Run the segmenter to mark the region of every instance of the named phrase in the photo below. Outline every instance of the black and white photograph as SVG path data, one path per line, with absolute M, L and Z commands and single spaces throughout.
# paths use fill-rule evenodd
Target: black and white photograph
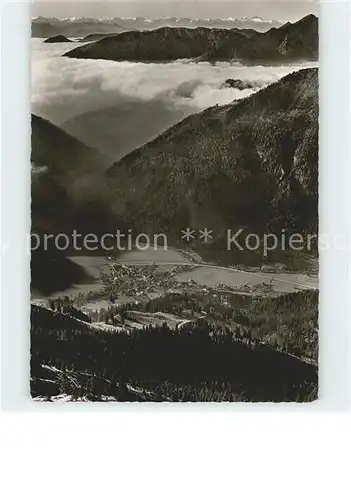
M 60 2 L 48 1 L 31 4 L 31 159 L 31 202 L 30 391 L 33 402 L 235 403 L 312 403 L 318 399 L 319 313 L 319 251 L 332 248 L 335 242 L 319 232 L 318 214 L 319 112 L 319 29 L 317 1 L 195 2 Z

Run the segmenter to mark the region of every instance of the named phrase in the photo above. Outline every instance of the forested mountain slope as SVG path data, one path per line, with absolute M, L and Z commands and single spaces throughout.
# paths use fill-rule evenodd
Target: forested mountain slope
M 185 227 L 210 227 L 217 228 L 246 227 L 257 232 L 285 229 L 292 231 L 315 230 L 317 225 L 318 191 L 318 69 L 307 69 L 290 74 L 279 81 L 243 100 L 224 106 L 215 106 L 185 119 L 154 140 L 123 158 L 107 170 L 108 186 L 113 190 L 112 205 L 114 210 L 122 219 L 144 231 L 155 231 L 164 230 L 174 233 Z

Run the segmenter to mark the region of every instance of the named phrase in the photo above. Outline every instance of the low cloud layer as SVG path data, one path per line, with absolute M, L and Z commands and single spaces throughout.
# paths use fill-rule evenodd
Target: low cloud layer
M 62 125 L 82 115 L 105 109 L 122 107 L 129 103 L 142 106 L 149 102 L 163 109 L 167 118 L 166 123 L 162 122 L 162 112 L 158 115 L 160 132 L 169 124 L 169 115 L 174 112 L 175 121 L 190 114 L 217 104 L 223 105 L 246 96 L 302 66 L 268 67 L 248 67 L 226 63 L 195 63 L 188 61 L 178 61 L 166 64 L 150 64 L 126 62 L 117 62 L 98 60 L 78 60 L 62 57 L 63 53 L 79 44 L 43 44 L 41 40 L 35 38 L 32 42 L 32 106 L 33 112 L 57 124 Z M 231 88 L 220 88 L 227 78 L 238 79 L 254 84 L 254 89 L 239 90 Z M 138 123 L 134 123 L 137 135 Z M 136 120 L 140 119 L 136 113 Z

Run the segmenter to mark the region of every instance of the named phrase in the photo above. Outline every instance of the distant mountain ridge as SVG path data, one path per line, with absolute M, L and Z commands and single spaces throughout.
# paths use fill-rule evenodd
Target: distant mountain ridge
M 158 62 L 171 61 L 179 59 L 194 59 L 198 61 L 236 61 L 248 64 L 276 64 L 300 61 L 314 61 L 318 59 L 318 21 L 315 16 L 309 15 L 293 24 L 288 23 L 278 28 L 272 28 L 266 32 L 262 33 L 249 29 L 229 29 L 198 27 L 194 29 L 184 28 L 163 27 L 150 31 L 134 31 L 121 33 L 74 49 L 63 55 L 73 58 L 102 59 L 119 61 L 124 60 L 147 62 Z
M 249 18 L 245 17 L 236 19 L 235 18 L 221 19 L 202 19 L 180 18 L 175 17 L 154 19 L 146 19 L 143 17 L 98 19 L 82 17 L 75 17 L 62 19 L 52 18 L 47 18 L 39 16 L 32 19 L 32 37 L 44 37 L 53 36 L 61 34 L 72 37 L 79 37 L 88 35 L 94 33 L 103 33 L 139 30 L 139 31 L 156 29 L 164 26 L 194 28 L 198 27 L 219 28 L 241 28 L 255 29 L 258 31 L 265 31 L 273 27 L 278 27 L 282 25 L 282 22 L 274 20 L 265 20 L 259 17 Z
M 31 30 L 33 38 L 47 38 L 61 35 L 72 38 L 80 37 L 84 37 L 98 31 L 104 33 L 111 33 L 109 32 L 119 33 L 132 30 L 132 28 L 125 28 L 117 23 L 108 23 L 86 18 L 74 20 L 66 19 L 61 20 L 54 18 L 39 18 L 35 19 L 32 19 Z
M 103 204 L 107 225 L 111 218 L 122 222 L 124 227 L 132 227 L 151 232 L 164 230 L 175 234 L 181 227 L 247 227 L 258 232 L 288 228 L 294 231 L 315 230 L 317 226 L 318 184 L 318 69 L 306 69 L 288 75 L 277 82 L 246 98 L 225 106 L 214 106 L 181 121 L 150 142 L 124 157 L 106 171 L 107 159 L 48 122 L 37 117 L 32 118 L 32 163 L 37 167 L 49 167 L 33 174 L 37 180 L 33 183 L 33 213 L 46 216 L 53 210 L 73 213 L 68 219 L 72 224 L 101 225 L 99 216 L 81 219 L 82 211 L 98 212 Z

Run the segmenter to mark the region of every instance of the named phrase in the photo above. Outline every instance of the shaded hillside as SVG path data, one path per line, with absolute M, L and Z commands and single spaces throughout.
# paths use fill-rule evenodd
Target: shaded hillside
M 100 224 L 101 215 L 105 218 L 108 211 L 103 198 L 102 190 L 105 169 L 108 164 L 108 159 L 95 150 L 87 146 L 58 127 L 48 121 L 32 114 L 32 149 L 31 153 L 32 171 L 32 201 L 33 225 L 37 224 L 41 227 L 51 228 L 54 232 L 69 228 L 88 230 Z
M 153 141 L 123 158 L 108 170 L 108 183 L 114 192 L 112 202 L 115 213 L 131 225 L 150 232 L 163 230 L 179 237 L 180 229 L 186 227 L 201 228 L 210 227 L 219 232 L 226 228 L 245 227 L 260 233 L 270 229 L 276 231 L 286 228 L 291 231 L 315 230 L 317 225 L 318 165 L 318 69 L 307 69 L 290 74 L 279 81 L 243 100 L 224 106 L 216 106 L 189 117 L 177 124 Z
M 33 166 L 40 167 L 45 167 L 45 171 L 36 172 L 35 178 L 35 182 L 45 178 L 47 181 L 47 187 L 49 190 L 49 185 L 54 183 L 57 189 L 65 190 L 70 197 L 79 201 L 84 198 L 93 196 L 96 189 L 95 181 L 103 177 L 104 170 L 108 164 L 108 159 L 97 151 L 68 134 L 60 128 L 46 120 L 35 115 L 32 115 L 31 123 L 32 125 L 32 142 L 31 161 Z
M 141 61 L 168 61 L 182 58 L 213 61 L 226 60 L 233 60 L 248 63 L 278 63 L 305 60 L 316 60 L 318 56 L 318 21 L 315 16 L 310 15 L 293 24 L 288 23 L 280 28 L 273 28 L 266 32 L 262 33 L 251 30 L 208 28 L 200 27 L 195 29 L 162 27 L 152 31 L 132 32 L 121 33 L 84 46 L 76 48 L 64 55 L 74 58 Z
M 157 29 L 165 26 L 178 28 L 179 27 L 184 27 L 194 29 L 198 27 L 235 29 L 249 29 L 263 32 L 273 27 L 278 27 L 282 25 L 282 22 L 274 20 L 267 20 L 257 17 L 250 18 L 246 17 L 239 18 L 217 19 L 210 18 L 204 19 L 197 19 L 186 17 L 175 17 L 150 19 L 146 19 L 142 17 L 137 17 L 133 19 L 116 19 L 116 21 L 123 25 L 125 28 L 141 30 L 140 31 Z
M 32 115 L 32 142 L 31 161 L 33 166 L 32 175 L 32 206 L 34 214 L 38 214 L 42 220 L 49 218 L 49 213 L 53 216 L 51 223 L 60 221 L 73 224 L 75 220 L 81 216 L 80 211 L 83 204 L 85 212 L 91 206 L 89 210 L 93 214 L 93 205 L 99 198 L 98 186 L 102 184 L 103 175 L 108 162 L 106 158 L 95 150 L 87 146 L 58 127 L 40 117 Z M 67 219 L 67 213 L 71 214 Z
M 163 27 L 152 31 L 136 31 L 123 33 L 112 37 L 105 38 L 92 44 L 86 45 L 69 52 L 65 56 L 76 58 L 107 59 L 114 60 L 151 61 L 162 61 L 173 60 L 181 58 L 192 58 L 201 56 L 205 51 L 209 50 L 221 42 L 227 34 L 227 30 L 223 29 L 195 28 L 197 29 Z M 236 35 L 240 38 L 244 35 Z

